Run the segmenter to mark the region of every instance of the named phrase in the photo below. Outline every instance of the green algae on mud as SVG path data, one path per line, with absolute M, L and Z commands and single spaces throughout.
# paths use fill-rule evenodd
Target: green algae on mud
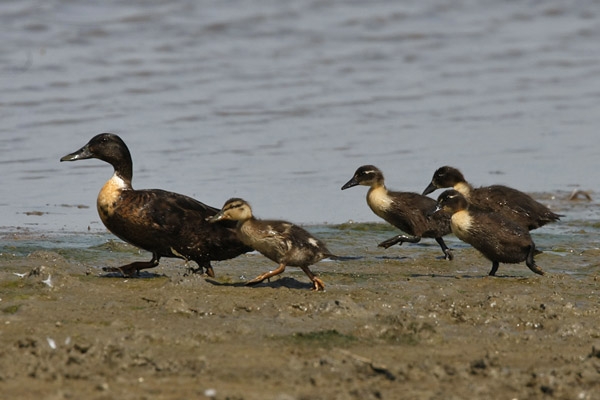
M 322 347 L 328 349 L 335 347 L 346 347 L 357 340 L 357 338 L 351 335 L 343 334 L 334 329 L 326 330 L 304 332 L 298 332 L 294 333 L 290 336 L 283 337 L 280 339 L 288 341 L 293 345 L 314 346 Z

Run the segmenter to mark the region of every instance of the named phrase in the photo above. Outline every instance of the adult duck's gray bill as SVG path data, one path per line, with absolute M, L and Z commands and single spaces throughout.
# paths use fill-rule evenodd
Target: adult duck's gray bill
M 87 144 L 80 149 L 70 154 L 64 156 L 60 159 L 61 163 L 63 161 L 73 161 L 85 159 L 94 158 L 94 156 L 90 150 L 89 148 L 89 144 Z
M 222 210 L 216 214 L 212 216 L 206 218 L 206 222 L 207 221 L 210 223 L 214 223 L 227 218 L 225 216 Z

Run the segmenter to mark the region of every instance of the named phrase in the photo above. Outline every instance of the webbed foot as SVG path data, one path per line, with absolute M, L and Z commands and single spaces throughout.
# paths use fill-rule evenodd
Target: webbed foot
M 449 261 L 453 260 L 454 256 L 452 250 L 448 248 L 444 250 L 444 255 L 445 253 L 444 259 L 451 260 Z
M 158 260 L 152 259 L 151 261 L 145 262 L 135 262 L 119 267 L 103 267 L 102 270 L 106 272 L 117 272 L 121 273 L 125 277 L 132 277 L 139 276 L 139 271 L 143 269 L 153 268 L 158 265 Z
M 312 279 L 313 285 L 313 286 L 312 290 L 317 291 L 323 291 L 325 290 L 325 286 L 322 280 L 316 277 L 314 277 L 313 281 Z
M 411 236 L 413 237 L 402 235 L 398 235 L 394 237 L 393 237 L 378 244 L 378 247 L 388 248 L 394 245 L 399 243 L 401 246 L 404 242 L 413 243 L 418 243 L 421 239 L 420 237 L 416 236 Z

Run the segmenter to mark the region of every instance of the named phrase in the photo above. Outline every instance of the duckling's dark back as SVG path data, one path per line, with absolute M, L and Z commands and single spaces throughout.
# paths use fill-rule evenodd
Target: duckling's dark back
M 307 231 L 301 227 L 286 221 L 274 220 L 261 220 L 253 219 L 242 222 L 238 227 L 242 241 L 255 249 L 268 258 L 278 263 L 284 263 L 291 266 L 309 266 L 323 259 L 332 255 L 324 243 L 320 240 L 314 237 Z
M 560 215 L 553 212 L 545 206 L 535 200 L 530 196 L 518 190 L 502 185 L 493 185 L 491 186 L 473 189 L 469 200 L 474 205 L 481 209 L 499 213 L 531 230 L 539 228 L 549 223 L 560 220 Z

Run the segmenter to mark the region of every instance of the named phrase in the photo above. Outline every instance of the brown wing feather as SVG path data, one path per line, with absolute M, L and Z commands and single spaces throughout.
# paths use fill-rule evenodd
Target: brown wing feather
M 205 219 L 217 213 L 218 209 L 209 206 L 187 196 L 161 190 L 155 190 L 123 191 L 113 214 L 106 222 L 107 228 L 114 234 L 123 240 L 143 249 L 153 252 L 165 257 L 182 256 L 200 263 L 212 260 L 220 260 L 232 258 L 250 250 L 239 241 L 234 229 L 236 223 L 224 221 L 222 223 L 210 224 Z
M 389 192 L 389 196 L 393 201 L 391 208 L 385 214 L 385 220 L 405 232 L 411 235 L 430 238 L 441 237 L 450 233 L 450 216 L 444 213 L 437 213 L 430 215 L 436 207 L 437 202 L 431 198 L 416 193 L 406 192 Z
M 469 230 L 469 237 L 464 239 L 468 243 L 474 247 L 490 260 L 505 263 L 517 263 L 525 261 L 530 247 L 533 243 L 528 230 L 524 227 L 509 219 L 501 215 L 487 212 L 481 212 L 476 210 L 470 212 L 473 222 Z
M 559 220 L 560 215 L 554 213 L 544 205 L 538 202 L 525 193 L 509 187 L 501 185 L 494 185 L 475 189 L 471 193 L 469 201 L 482 210 L 498 212 L 510 219 L 526 226 L 529 230 L 538 228 L 548 223 Z

